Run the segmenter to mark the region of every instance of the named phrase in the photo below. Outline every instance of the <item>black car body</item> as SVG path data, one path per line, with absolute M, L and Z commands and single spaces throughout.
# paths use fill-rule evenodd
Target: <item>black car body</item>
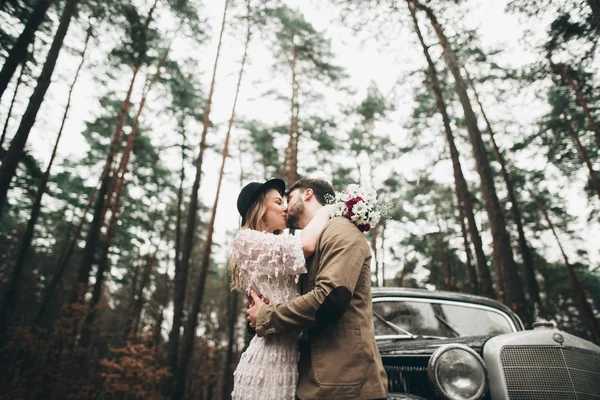
M 550 323 L 538 323 L 533 330 L 525 330 L 519 318 L 506 306 L 488 298 L 451 292 L 401 288 L 373 288 L 373 318 L 378 346 L 388 377 L 389 399 L 429 399 L 550 400 L 555 399 L 600 400 L 600 347 L 570 334 L 554 329 Z

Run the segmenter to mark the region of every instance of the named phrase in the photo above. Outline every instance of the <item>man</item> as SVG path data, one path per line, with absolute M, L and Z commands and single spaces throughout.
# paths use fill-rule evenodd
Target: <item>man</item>
M 378 399 L 387 397 L 387 379 L 374 337 L 370 282 L 370 250 L 363 235 L 355 225 L 344 217 L 335 217 L 327 223 L 318 241 L 315 253 L 307 261 L 308 273 L 302 277 L 302 295 L 289 302 L 278 304 L 265 304 L 256 293 L 251 293 L 254 305 L 246 311 L 251 325 L 259 336 L 272 335 L 296 329 L 304 329 L 304 335 L 300 342 L 299 380 L 296 394 L 299 399 Z M 293 184 L 288 191 L 288 227 L 303 229 L 319 209 L 325 205 L 325 196 L 335 194 L 330 184 L 324 180 L 304 179 Z

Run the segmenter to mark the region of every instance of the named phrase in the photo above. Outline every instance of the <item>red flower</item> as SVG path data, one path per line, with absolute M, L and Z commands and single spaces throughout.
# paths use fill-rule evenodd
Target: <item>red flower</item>
M 358 196 L 353 198 L 352 198 L 345 202 L 346 205 L 349 210 L 351 210 L 354 205 L 355 204 L 361 201 L 363 201 L 362 197 Z
M 349 219 L 354 215 L 353 210 L 353 206 L 357 203 L 364 200 L 361 198 L 363 197 L 357 196 L 346 201 L 345 204 L 347 208 L 347 213 L 346 211 L 345 217 Z

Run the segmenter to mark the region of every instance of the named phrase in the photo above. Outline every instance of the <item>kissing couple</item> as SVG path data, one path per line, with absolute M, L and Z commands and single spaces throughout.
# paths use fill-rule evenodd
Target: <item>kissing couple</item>
M 251 182 L 241 189 L 236 206 L 242 218 L 242 227 L 233 240 L 230 263 L 234 289 L 247 291 L 251 306 L 246 312 L 250 325 L 256 329 L 256 334 L 243 354 L 235 372 L 232 400 L 354 399 L 379 399 L 387 397 L 387 378 L 374 337 L 371 296 L 371 252 L 366 240 L 358 226 L 345 216 L 332 217 L 326 200 L 335 194 L 330 182 L 317 179 L 303 179 L 296 182 L 286 191 L 283 180 L 273 179 L 263 183 Z M 302 230 L 300 235 L 282 234 L 286 227 Z

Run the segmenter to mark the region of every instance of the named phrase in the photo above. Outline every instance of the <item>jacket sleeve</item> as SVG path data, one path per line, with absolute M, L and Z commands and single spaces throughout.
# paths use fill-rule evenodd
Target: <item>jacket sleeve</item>
M 280 333 L 300 328 L 306 328 L 338 320 L 349 305 L 369 250 L 364 237 L 356 227 L 344 218 L 337 218 L 331 220 L 323 231 L 319 246 L 320 252 L 320 259 L 316 276 L 314 289 L 286 303 L 265 305 L 261 308 L 257 319 L 256 330 L 258 336 Z

